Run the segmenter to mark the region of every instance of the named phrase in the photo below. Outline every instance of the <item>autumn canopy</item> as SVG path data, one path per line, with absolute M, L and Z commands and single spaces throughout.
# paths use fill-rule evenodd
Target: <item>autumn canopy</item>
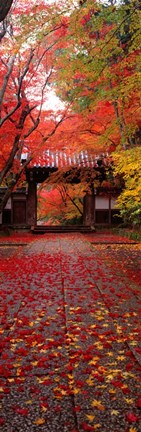
M 0 186 L 7 186 L 6 194 L 1 205 L 1 211 L 15 187 L 21 185 L 25 180 L 25 169 L 29 163 L 46 149 L 65 151 L 69 154 L 78 151 L 85 150 L 96 155 L 103 153 L 112 156 L 116 174 L 124 179 L 124 189 L 119 200 L 119 206 L 123 217 L 139 222 L 141 211 L 141 196 L 140 183 L 141 161 L 140 132 L 141 128 L 140 109 L 140 20 L 141 9 L 139 0 L 107 1 L 94 1 L 90 0 L 80 1 L 66 0 L 55 1 L 39 0 L 36 4 L 35 0 L 14 2 L 8 1 L 1 1 L 0 10 L 0 60 L 1 64 L 0 89 Z M 23 152 L 28 154 L 25 163 L 21 165 L 21 156 Z

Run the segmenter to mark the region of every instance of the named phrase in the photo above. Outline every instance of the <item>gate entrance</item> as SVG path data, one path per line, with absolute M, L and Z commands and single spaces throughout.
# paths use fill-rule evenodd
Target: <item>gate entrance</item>
M 103 156 L 96 157 L 91 155 L 86 151 L 81 152 L 71 157 L 62 152 L 51 152 L 48 150 L 36 161 L 33 160 L 27 168 L 26 172 L 26 176 L 28 184 L 27 209 L 27 223 L 31 226 L 37 226 L 37 184 L 42 183 L 49 178 L 51 174 L 62 170 L 66 182 L 76 184 L 81 182 L 83 178 L 85 178 L 85 182 L 88 186 L 86 192 L 83 202 L 83 225 L 93 227 L 96 223 L 106 225 L 111 224 L 114 208 L 115 200 L 119 193 L 119 190 L 115 187 L 108 188 L 108 189 L 100 187 L 94 188 L 94 182 L 98 183 L 97 179 L 100 179 L 101 184 L 106 177 L 106 170 L 108 166 L 107 159 Z
M 32 160 L 26 169 L 26 175 L 27 187 L 20 189 L 18 189 L 12 193 L 11 198 L 10 207 L 6 207 L 0 220 L 0 223 L 12 226 L 24 226 L 29 228 L 33 228 L 37 226 L 37 185 L 46 181 L 51 175 L 51 174 L 56 172 L 61 173 L 67 184 L 80 184 L 85 179 L 86 188 L 83 200 L 83 225 L 88 227 L 93 227 L 96 225 L 109 225 L 115 221 L 115 223 L 118 221 L 117 216 L 114 220 L 114 213 L 118 211 L 114 209 L 116 198 L 122 190 L 113 186 L 107 188 L 101 186 L 97 186 L 98 182 L 102 185 L 102 181 L 106 179 L 106 173 L 108 166 L 107 158 L 103 155 L 98 157 L 87 152 L 88 151 L 83 151 L 71 157 L 62 152 L 52 152 L 48 150 L 44 152 L 42 156 Z M 3 196 L 4 191 L 0 190 L 0 197 Z

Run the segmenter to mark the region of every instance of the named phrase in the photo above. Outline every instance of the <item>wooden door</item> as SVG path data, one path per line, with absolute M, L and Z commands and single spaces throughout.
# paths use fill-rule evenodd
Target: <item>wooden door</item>
M 17 225 L 21 224 L 20 225 L 26 224 L 26 201 L 16 200 L 14 201 L 13 202 L 13 224 L 19 224 Z

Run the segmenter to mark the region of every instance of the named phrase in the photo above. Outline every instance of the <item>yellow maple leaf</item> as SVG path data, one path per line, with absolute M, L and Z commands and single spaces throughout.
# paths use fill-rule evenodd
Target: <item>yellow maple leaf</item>
M 90 414 L 87 414 L 86 416 L 87 418 L 90 422 L 94 420 L 95 416 Z
M 67 395 L 67 392 L 65 390 L 61 389 L 60 388 L 60 392 L 63 396 Z
M 43 418 L 39 418 L 35 420 L 34 423 L 35 424 L 37 425 L 41 425 L 45 423 L 45 419 Z
M 104 405 L 101 403 L 102 402 L 95 399 L 92 401 L 92 402 L 91 406 L 96 408 L 101 411 L 104 411 L 105 409 Z
M 21 366 L 21 362 L 17 362 L 19 363 L 13 363 L 13 365 L 16 369 L 17 368 Z
M 99 424 L 95 424 L 93 427 L 94 430 L 96 430 L 101 427 L 101 424 L 97 423 Z
M 98 356 L 94 356 L 96 357 L 92 357 L 94 358 L 88 362 L 90 363 L 87 363 L 91 365 L 96 365 L 97 361 L 99 361 L 99 357 Z
M 109 357 L 113 357 L 113 352 L 110 352 L 110 351 L 105 354 L 109 356 Z
M 137 432 L 137 429 L 134 427 L 130 427 L 129 432 Z
M 109 373 L 106 378 L 106 382 L 107 380 L 108 382 L 114 379 L 114 373 Z
M 37 380 L 39 384 L 45 383 L 43 382 L 49 379 L 49 377 L 47 376 L 45 376 L 41 378 L 37 377 Z
M 126 340 L 127 339 L 123 337 L 121 338 L 117 338 L 117 343 L 120 343 L 118 344 L 125 342 Z
M 75 363 L 74 367 L 77 368 L 79 365 L 79 363 Z
M 80 389 L 75 388 L 74 387 L 73 392 L 76 396 L 79 392 L 80 394 Z
M 130 341 L 130 345 L 135 346 L 137 345 L 137 342 L 136 341 L 132 341 L 131 343 Z
M 107 385 L 103 384 L 102 386 L 101 384 L 96 387 L 102 389 L 108 388 L 107 387 Z
M 99 350 L 103 350 L 103 346 L 101 342 L 95 342 L 94 345 L 96 345 L 97 349 Z
M 109 389 L 109 393 L 111 394 L 115 394 L 116 393 L 116 389 Z
M 12 383 L 13 382 L 16 380 L 13 378 L 8 378 L 8 382 Z
M 29 324 L 30 327 L 33 327 L 34 323 L 32 320 Z
M 64 397 L 61 395 L 56 395 L 56 397 L 55 395 L 56 399 L 60 400 Z
M 94 384 L 93 379 L 94 378 L 90 377 L 86 380 L 86 382 L 89 386 L 93 386 Z
M 33 341 L 31 345 L 33 347 L 35 347 L 37 345 L 37 341 Z
M 10 327 L 10 331 L 13 331 L 15 328 L 15 324 Z
M 121 355 L 119 355 L 118 357 L 117 355 L 117 360 L 121 361 L 125 360 L 125 356 Z
M 48 410 L 47 407 L 46 408 L 43 404 L 41 410 L 43 411 L 41 412 L 46 412 Z
M 125 398 L 126 403 L 128 404 L 132 404 L 134 402 L 133 399 L 129 398 Z
M 56 382 L 59 382 L 61 380 L 59 379 L 61 378 L 58 377 L 54 378 L 55 383 Z
M 102 373 L 106 373 L 106 368 L 102 366 L 99 366 L 98 369 L 99 372 Z
M 118 410 L 114 410 L 114 408 L 111 412 L 111 415 L 116 415 L 116 417 L 119 413 L 119 411 Z

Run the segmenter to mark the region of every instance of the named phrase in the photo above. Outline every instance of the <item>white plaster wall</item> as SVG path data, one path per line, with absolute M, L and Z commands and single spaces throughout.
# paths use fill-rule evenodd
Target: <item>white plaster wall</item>
M 108 210 L 109 208 L 109 197 L 102 197 L 96 196 L 95 205 L 95 209 L 98 210 L 105 210 L 103 209 Z
M 5 209 L 7 209 L 11 210 L 11 198 L 9 198 L 5 207 Z

